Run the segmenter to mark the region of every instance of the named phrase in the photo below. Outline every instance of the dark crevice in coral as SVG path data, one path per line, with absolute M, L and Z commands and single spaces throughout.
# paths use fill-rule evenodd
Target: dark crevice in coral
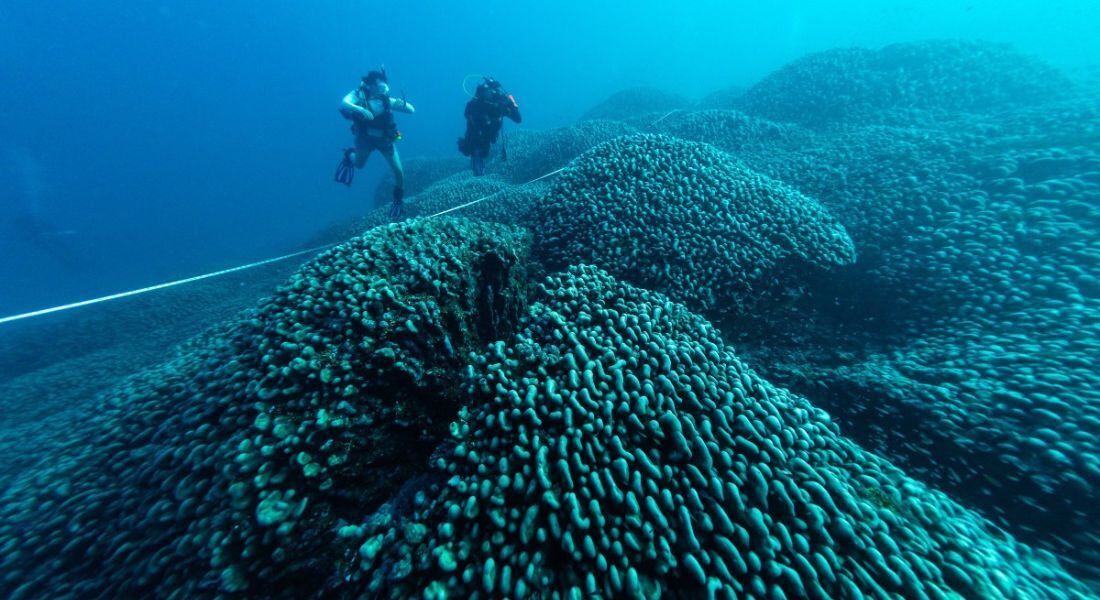
M 526 296 L 523 290 L 526 286 L 525 277 L 522 266 L 517 264 L 519 257 L 506 257 L 496 253 L 487 253 L 474 264 L 477 275 L 476 316 L 476 329 L 481 345 L 506 337 L 512 332 L 525 306 Z M 519 273 L 513 270 L 520 266 Z M 517 286 L 517 278 L 521 279 Z

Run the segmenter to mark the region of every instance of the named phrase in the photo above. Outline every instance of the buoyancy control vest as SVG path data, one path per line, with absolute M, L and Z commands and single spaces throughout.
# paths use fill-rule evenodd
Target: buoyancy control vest
M 362 134 L 394 141 L 400 137 L 392 109 L 392 99 L 387 95 L 375 98 L 368 96 L 360 91 L 360 98 L 362 98 L 362 106 L 372 113 L 373 119 L 356 119 L 352 125 L 352 133 L 357 136 Z M 381 106 L 381 113 L 375 113 L 371 106 L 371 100 L 377 100 Z

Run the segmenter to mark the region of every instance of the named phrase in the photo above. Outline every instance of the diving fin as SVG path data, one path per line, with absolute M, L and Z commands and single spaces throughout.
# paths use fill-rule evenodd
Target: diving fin
M 335 172 L 334 181 L 341 183 L 347 186 L 351 186 L 354 178 L 355 167 L 351 158 L 354 148 L 346 148 L 344 151 L 344 157 L 338 165 Z
M 388 213 L 390 220 L 399 220 L 403 218 L 404 214 L 404 204 L 403 200 L 404 196 L 404 189 L 396 186 L 393 191 L 393 200 Z

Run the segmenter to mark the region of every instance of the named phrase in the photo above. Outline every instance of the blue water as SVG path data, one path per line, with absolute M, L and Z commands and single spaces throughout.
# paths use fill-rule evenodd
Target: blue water
M 651 2 L 465 3 L 18 2 L 0 7 L 0 597 L 684 597 L 942 597 L 1085 598 L 1100 595 L 1100 226 L 1100 6 L 1091 0 L 1056 2 Z M 333 169 L 353 138 L 336 107 L 364 74 L 385 65 L 392 91 L 417 107 L 397 117 L 406 172 L 404 217 L 387 215 L 391 174 L 377 152 L 349 188 L 333 182 Z M 475 177 L 456 147 L 468 93 L 484 74 L 501 80 L 523 113 Z M 24 312 L 162 283 L 142 293 L 40 314 Z
M 958 37 L 1010 42 L 1067 69 L 1099 62 L 1093 27 L 1099 18 L 1093 2 L 855 2 L 845 6 L 785 1 L 766 5 L 706 1 L 674 6 L 664 2 L 569 2 L 532 6 L 501 2 L 415 4 L 404 8 L 383 3 L 325 2 L 306 6 L 289 3 L 158 2 L 122 3 L 61 1 L 50 5 L 14 0 L 0 4 L 0 252 L 0 313 L 6 314 L 79 300 L 280 253 L 305 241 L 321 227 L 362 213 L 371 203 L 369 179 L 385 172 L 377 156 L 355 190 L 333 186 L 329 175 L 349 137 L 334 106 L 366 71 L 384 62 L 395 84 L 419 108 L 415 117 L 401 119 L 403 157 L 454 155 L 454 139 L 462 133 L 463 77 L 469 73 L 490 74 L 505 82 L 521 103 L 527 129 L 566 125 L 611 92 L 644 83 L 693 97 L 733 84 L 747 86 L 782 64 L 809 51 L 926 38 Z

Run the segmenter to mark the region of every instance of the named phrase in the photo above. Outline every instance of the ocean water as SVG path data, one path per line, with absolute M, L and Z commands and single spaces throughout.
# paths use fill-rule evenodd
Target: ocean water
M 975 2 L 581 3 L 383 6 L 357 3 L 6 3 L 0 6 L 0 511 L 0 596 L 16 598 L 259 597 L 1086 598 L 1100 595 L 1100 47 L 1093 38 L 1100 11 L 1092 2 Z M 333 169 L 354 138 L 336 108 L 364 74 L 385 65 L 392 95 L 416 106 L 415 114 L 397 114 L 406 201 L 400 219 L 388 213 L 394 175 L 376 152 L 348 187 L 332 181 Z M 468 95 L 484 75 L 496 77 L 517 100 L 523 123 L 506 123 L 482 177 L 456 149 Z

